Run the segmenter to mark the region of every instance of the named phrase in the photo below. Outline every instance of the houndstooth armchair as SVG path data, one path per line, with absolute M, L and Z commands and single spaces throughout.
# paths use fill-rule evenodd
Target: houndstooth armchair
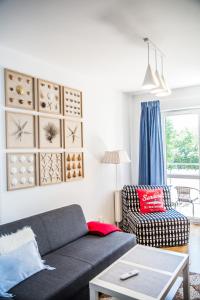
M 167 186 L 156 186 L 140 185 L 136 186 L 128 185 L 123 187 L 122 194 L 122 218 L 121 227 L 125 232 L 134 233 L 136 234 L 137 243 L 149 246 L 157 247 L 161 247 L 178 246 L 187 244 L 189 239 L 189 230 L 190 226 L 188 218 L 183 215 L 171 207 L 171 197 L 170 188 Z M 139 200 L 137 194 L 136 189 L 151 189 L 160 188 L 163 187 L 164 201 L 166 212 L 159 212 L 144 214 L 139 213 L 140 207 Z

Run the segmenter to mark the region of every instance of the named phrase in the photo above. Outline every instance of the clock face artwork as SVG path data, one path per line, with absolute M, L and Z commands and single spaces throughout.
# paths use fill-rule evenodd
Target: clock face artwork
M 33 148 L 35 144 L 34 129 L 34 116 L 28 114 L 18 113 L 13 113 L 9 112 L 6 114 L 7 126 L 7 147 L 10 148 Z
M 82 136 L 82 122 L 69 120 L 65 120 L 65 148 L 69 149 L 70 148 L 81 148 L 83 147 Z

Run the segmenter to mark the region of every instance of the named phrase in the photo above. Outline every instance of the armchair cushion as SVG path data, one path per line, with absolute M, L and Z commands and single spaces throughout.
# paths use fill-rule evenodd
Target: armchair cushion
M 130 231 L 128 232 L 135 232 L 136 236 L 137 243 L 155 247 L 165 247 L 183 245 L 188 243 L 189 222 L 187 218 L 183 215 L 174 209 L 170 209 L 165 212 L 159 212 L 146 214 L 142 214 L 138 212 L 131 212 L 130 210 L 127 216 L 128 224 Z

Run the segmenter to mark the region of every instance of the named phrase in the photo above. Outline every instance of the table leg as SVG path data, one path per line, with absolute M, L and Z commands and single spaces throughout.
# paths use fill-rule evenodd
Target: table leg
M 190 300 L 190 291 L 189 276 L 189 261 L 188 261 L 184 269 L 183 270 L 183 286 L 184 300 Z
M 99 293 L 91 287 L 90 288 L 90 300 L 99 300 Z

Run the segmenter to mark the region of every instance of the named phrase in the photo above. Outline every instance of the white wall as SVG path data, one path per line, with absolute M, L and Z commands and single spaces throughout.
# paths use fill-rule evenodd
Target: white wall
M 158 100 L 151 94 L 142 94 L 138 95 L 129 95 L 129 105 L 130 133 L 131 139 L 130 137 L 131 147 L 131 162 L 132 160 L 131 173 L 132 183 L 137 184 L 138 182 L 138 177 L 139 155 L 139 132 L 140 122 L 141 102 L 146 101 L 154 100 Z M 192 87 L 187 87 L 175 89 L 173 90 L 171 95 L 167 97 L 160 98 L 161 112 L 175 110 L 193 108 L 200 108 L 200 86 L 194 86 Z
M 111 150 L 121 148 L 125 149 L 129 152 L 129 134 L 128 106 L 125 98 L 122 93 L 112 89 L 108 83 L 96 81 L 95 78 L 86 78 L 80 74 L 74 74 L 72 70 L 66 70 L 54 65 L 48 64 L 33 57 L 25 55 L 0 46 L 0 95 L 1 107 L 0 124 L 1 128 L 0 133 L 0 147 L 1 151 L 0 164 L 0 211 L 1 223 L 4 223 L 73 203 L 79 203 L 82 207 L 86 216 L 87 220 L 95 219 L 99 216 L 103 217 L 104 221 L 113 222 L 113 192 L 115 185 L 115 170 L 114 166 L 104 165 L 99 162 L 105 150 Z M 4 118 L 4 87 L 3 68 L 7 68 L 15 70 L 48 80 L 79 89 L 83 91 L 84 133 L 85 175 L 85 180 L 66 183 L 44 187 L 37 187 L 29 189 L 7 192 L 6 187 L 5 137 Z M 130 179 L 130 170 L 128 165 L 122 168 L 122 183 L 129 183 Z

